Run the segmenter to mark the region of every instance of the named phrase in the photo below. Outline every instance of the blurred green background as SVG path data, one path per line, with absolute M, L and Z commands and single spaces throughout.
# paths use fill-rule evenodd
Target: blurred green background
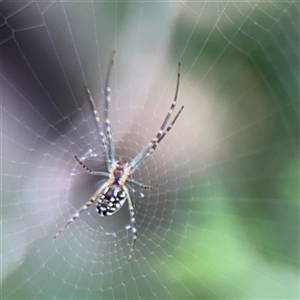
M 280 2 L 213 2 L 145 2 L 141 1 L 89 2 L 1 2 L 2 20 L 1 51 L 3 64 L 1 69 L 2 99 L 1 157 L 2 165 L 2 250 L 1 299 L 288 299 L 299 299 L 299 3 L 294 1 Z M 102 220 L 93 211 L 75 222 L 55 244 L 51 238 L 68 218 L 87 200 L 99 182 L 77 169 L 72 157 L 98 147 L 92 120 L 83 86 L 88 85 L 99 100 L 112 48 L 117 50 L 117 55 L 113 78 L 112 124 L 117 153 L 131 158 L 151 139 L 163 120 L 174 95 L 177 62 L 181 62 L 181 79 L 178 106 L 185 105 L 185 109 L 172 130 L 152 157 L 143 164 L 134 178 L 146 184 L 158 184 L 159 188 L 140 196 L 138 191 L 134 195 L 139 237 L 133 262 L 126 262 L 131 240 L 128 210 L 123 209 L 119 217 Z M 95 161 L 104 159 L 98 152 L 96 159 L 88 153 L 89 164 L 99 167 Z

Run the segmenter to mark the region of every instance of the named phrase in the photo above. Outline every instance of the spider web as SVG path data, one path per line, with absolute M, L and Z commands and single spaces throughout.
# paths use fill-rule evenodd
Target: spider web
M 1 232 L 2 236 L 1 299 L 193 299 L 299 299 L 299 192 L 298 188 L 299 178 L 299 3 L 295 1 L 240 2 L 182 1 L 96 1 L 77 2 L 49 1 L 10 1 L 1 3 Z M 127 204 L 114 216 L 103 218 L 96 214 L 94 206 L 84 213 L 57 240 L 53 239 L 54 233 L 90 198 L 104 178 L 89 175 L 75 163 L 74 155 L 78 155 L 90 168 L 105 171 L 104 153 L 100 146 L 84 87 L 88 86 L 92 92 L 101 114 L 104 102 L 102 91 L 112 49 L 116 49 L 116 59 L 112 77 L 111 124 L 117 157 L 131 159 L 148 143 L 158 130 L 173 100 L 175 90 L 177 65 L 181 61 L 181 79 L 177 111 L 182 104 L 185 108 L 173 128 L 156 150 L 133 175 L 134 180 L 158 187 L 150 191 L 129 188 L 135 206 L 138 235 L 133 261 L 127 262 L 132 238 Z

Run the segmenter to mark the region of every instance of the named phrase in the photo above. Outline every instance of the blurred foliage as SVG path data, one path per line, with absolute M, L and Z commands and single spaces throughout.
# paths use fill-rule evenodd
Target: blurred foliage
M 230 141 L 230 145 L 224 149 L 227 160 L 216 164 L 217 159 L 211 167 L 208 163 L 207 172 L 210 183 L 210 212 L 205 218 L 206 224 L 202 226 L 203 220 L 195 221 L 186 241 L 185 249 L 169 267 L 191 292 L 199 298 L 250 298 L 256 293 L 256 297 L 283 298 L 295 297 L 298 291 L 297 287 L 299 264 L 299 120 L 298 116 L 299 100 L 299 33 L 293 25 L 299 23 L 299 16 L 296 12 L 291 20 L 287 15 L 274 24 L 264 24 L 271 29 L 267 33 L 253 22 L 245 22 L 238 30 L 235 22 L 223 28 L 219 26 L 212 29 L 204 26 L 191 32 L 194 22 L 183 15 L 179 18 L 173 31 L 174 56 L 179 56 L 181 48 L 176 45 L 189 44 L 182 63 L 185 67 L 202 86 L 221 87 L 216 94 L 216 111 L 225 109 L 224 101 L 229 109 L 224 132 L 225 138 L 229 132 L 238 132 Z M 261 24 L 267 20 L 258 11 L 251 12 L 251 20 L 255 19 Z M 178 298 L 185 297 L 180 286 L 176 291 L 176 283 L 173 283 L 174 293 Z M 236 285 L 236 290 L 228 290 L 226 282 L 230 277 Z M 269 277 L 288 284 L 275 288 Z M 257 271 L 261 274 L 261 292 L 255 284 Z M 264 3 L 270 16 L 278 9 Z M 257 97 L 264 102 L 265 111 L 260 110 L 260 103 L 255 102 Z M 256 29 L 263 31 L 259 43 L 257 33 L 250 37 Z M 176 266 L 178 261 L 183 261 L 185 273 Z M 245 128 L 253 122 L 251 126 L 240 135 L 238 128 Z M 199 188 L 199 212 L 201 209 L 201 188 Z M 260 265 L 260 272 L 251 265 Z M 247 147 L 239 146 L 240 142 L 247 143 Z M 242 66 L 246 74 L 237 71 Z M 258 131 L 255 127 L 262 127 Z

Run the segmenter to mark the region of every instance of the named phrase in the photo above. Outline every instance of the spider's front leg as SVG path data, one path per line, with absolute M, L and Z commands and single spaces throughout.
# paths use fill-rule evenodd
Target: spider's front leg
M 105 123 L 106 135 L 108 139 L 108 157 L 110 165 L 111 166 L 114 164 L 115 160 L 115 153 L 114 146 L 111 129 L 110 124 L 110 112 L 111 92 L 110 81 L 113 67 L 115 54 L 115 50 L 114 49 L 111 56 L 109 68 L 107 74 L 104 91 L 105 101 L 104 119 Z
M 141 152 L 132 160 L 129 166 L 132 174 L 133 174 L 135 170 L 139 167 L 139 165 L 147 159 L 153 152 L 161 141 L 172 128 L 177 119 L 182 111 L 184 107 L 183 105 L 171 123 L 166 129 L 167 124 L 176 106 L 179 88 L 180 76 L 180 62 L 178 65 L 177 80 L 175 92 L 174 99 L 166 116 L 159 130 L 156 135 Z
M 105 152 L 106 158 L 107 171 L 108 170 L 109 170 L 111 166 L 110 161 L 107 143 L 106 137 L 102 129 L 100 116 L 99 115 L 96 105 L 91 92 L 90 92 L 89 88 L 86 87 L 86 91 L 88 95 L 89 102 L 94 116 L 94 119 L 96 126 L 98 132 L 97 133 L 99 139 L 100 145 L 101 143 Z

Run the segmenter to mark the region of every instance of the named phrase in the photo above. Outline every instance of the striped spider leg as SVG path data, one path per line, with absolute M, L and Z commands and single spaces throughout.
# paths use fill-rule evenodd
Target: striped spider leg
M 160 129 L 157 133 L 155 137 L 149 142 L 147 146 L 146 145 L 139 154 L 131 161 L 130 165 L 131 173 L 133 173 L 140 165 L 143 162 L 153 153 L 157 146 L 171 129 L 182 111 L 184 107 L 185 106 L 182 106 L 169 126 L 166 128 L 168 122 L 176 106 L 179 87 L 180 77 L 180 62 L 178 65 L 177 80 L 175 94 L 174 99 L 171 105 L 170 109 L 165 118 L 162 124 Z
M 98 135 L 99 141 L 104 150 L 106 159 L 107 172 L 92 170 L 88 167 L 76 156 L 75 157 L 78 164 L 87 172 L 92 175 L 108 177 L 107 181 L 99 187 L 89 200 L 80 208 L 54 236 L 56 238 L 73 222 L 79 217 L 82 212 L 86 210 L 96 201 L 96 210 L 102 216 L 110 216 L 117 212 L 124 204 L 127 199 L 131 220 L 132 234 L 133 238 L 128 259 L 129 262 L 132 258 L 137 237 L 137 229 L 135 217 L 135 212 L 130 195 L 125 183 L 132 184 L 144 189 L 152 189 L 152 186 L 146 185 L 128 177 L 132 175 L 142 162 L 154 152 L 157 146 L 171 129 L 184 108 L 183 105 L 168 127 L 167 126 L 169 120 L 176 106 L 179 86 L 180 74 L 180 63 L 178 66 L 178 72 L 175 96 L 170 108 L 159 130 L 156 135 L 147 146 L 143 148 L 139 154 L 129 163 L 124 160 L 115 160 L 115 154 L 113 140 L 110 125 L 110 107 L 111 95 L 110 80 L 114 61 L 115 51 L 113 51 L 111 58 L 104 89 L 105 103 L 104 117 L 105 121 L 105 133 L 103 132 L 100 117 L 94 100 L 90 90 L 86 88 L 90 105 L 93 113 Z

